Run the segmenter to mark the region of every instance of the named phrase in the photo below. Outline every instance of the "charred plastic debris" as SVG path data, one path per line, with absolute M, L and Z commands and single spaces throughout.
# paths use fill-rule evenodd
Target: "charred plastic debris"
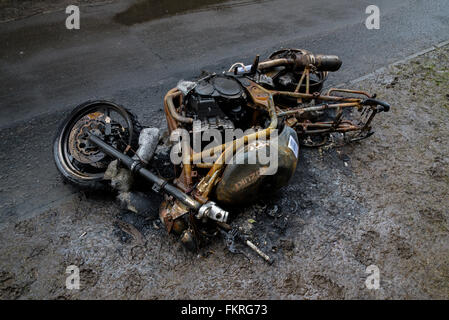
M 299 49 L 283 49 L 273 53 L 267 60 L 261 62 L 258 55 L 250 66 L 237 62 L 221 74 L 211 73 L 203 74 L 197 81 L 182 81 L 164 97 L 164 109 L 168 129 L 167 136 L 158 128 L 142 128 L 130 111 L 109 101 L 91 101 L 78 106 L 62 124 L 54 144 L 54 156 L 57 167 L 65 179 L 81 187 L 98 190 L 109 184 L 118 192 L 118 198 L 125 207 L 134 212 L 140 212 L 150 205 L 148 192 L 133 192 L 135 177 L 152 183 L 152 190 L 164 196 L 159 212 L 159 217 L 167 232 L 176 234 L 188 249 L 195 251 L 210 239 L 223 235 L 230 252 L 240 252 L 235 243 L 244 244 L 268 262 L 274 261 L 252 242 L 238 226 L 231 227 L 230 221 L 235 218 L 232 214 L 240 206 L 248 204 L 287 185 L 296 170 L 299 146 L 314 147 L 329 144 L 334 134 L 341 135 L 346 142 L 362 140 L 372 135 L 371 125 L 376 113 L 389 111 L 390 106 L 366 92 L 333 88 L 322 94 L 324 84 L 329 72 L 337 71 L 343 62 L 336 56 L 315 55 L 308 51 Z M 168 152 L 179 156 L 179 162 L 174 164 L 172 177 L 162 176 L 151 163 L 155 153 L 167 156 Z M 212 145 L 201 140 L 199 146 L 194 144 L 196 134 L 211 133 L 218 135 L 220 143 Z M 275 171 L 263 158 L 275 149 Z M 173 146 L 166 140 L 174 134 L 182 138 Z M 229 131 L 240 134 L 228 136 Z

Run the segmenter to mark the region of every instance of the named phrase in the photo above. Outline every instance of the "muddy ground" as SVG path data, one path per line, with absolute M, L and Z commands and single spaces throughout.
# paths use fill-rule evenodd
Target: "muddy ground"
M 153 196 L 154 205 L 146 214 L 138 215 L 120 209 L 111 196 L 80 193 L 35 217 L 2 224 L 0 235 L 0 299 L 223 299 L 449 299 L 449 147 L 448 143 L 449 131 L 449 48 L 445 47 L 388 70 L 356 84 L 355 87 L 377 93 L 379 98 L 391 103 L 393 109 L 387 114 L 380 114 L 375 121 L 375 135 L 368 140 L 341 147 L 301 150 L 298 168 L 290 184 L 271 198 L 239 211 L 240 215 L 235 221 L 265 251 L 277 260 L 269 265 L 249 251 L 236 255 L 225 250 L 224 241 L 219 238 L 197 254 L 188 253 L 172 236 L 166 234 L 157 219 L 158 195 Z M 81 289 L 72 291 L 65 289 L 65 268 L 70 265 L 78 265 L 81 271 Z M 368 290 L 365 285 L 367 266 L 375 264 L 380 270 L 380 290 Z M 70 188 L 59 181 L 61 188 Z

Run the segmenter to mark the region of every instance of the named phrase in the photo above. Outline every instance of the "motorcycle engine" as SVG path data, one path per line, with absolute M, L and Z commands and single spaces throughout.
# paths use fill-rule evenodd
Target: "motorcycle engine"
M 203 129 L 216 129 L 220 130 L 240 128 L 245 129 L 247 112 L 246 109 L 246 95 L 244 89 L 236 79 L 222 75 L 212 75 L 197 81 L 185 98 L 186 104 L 187 115 L 201 122 Z

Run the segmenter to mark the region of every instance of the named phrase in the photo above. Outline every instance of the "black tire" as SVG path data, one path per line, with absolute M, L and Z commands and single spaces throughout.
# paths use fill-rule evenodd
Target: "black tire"
M 63 148 L 65 148 L 65 141 L 73 126 L 81 117 L 88 114 L 102 106 L 106 106 L 115 112 L 121 115 L 127 123 L 129 135 L 126 143 L 131 146 L 135 151 L 138 146 L 138 139 L 142 127 L 138 122 L 136 116 L 127 109 L 109 101 L 100 100 L 88 101 L 76 107 L 61 124 L 57 131 L 53 144 L 53 152 L 55 165 L 65 181 L 78 187 L 84 190 L 105 190 L 110 188 L 104 179 L 104 172 L 100 172 L 93 174 L 88 174 L 76 170 L 69 162 L 65 155 Z

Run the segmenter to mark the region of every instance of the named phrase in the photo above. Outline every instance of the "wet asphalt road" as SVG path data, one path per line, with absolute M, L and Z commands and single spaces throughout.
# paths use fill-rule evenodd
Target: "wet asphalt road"
M 251 62 L 256 53 L 264 57 L 279 47 L 300 47 L 319 53 L 337 54 L 345 61 L 340 72 L 330 76 L 329 85 L 351 80 L 449 38 L 449 5 L 447 0 L 421 1 L 375 1 L 371 2 L 346 0 L 332 1 L 321 0 L 317 1 L 276 0 L 220 2 L 211 8 L 197 8 L 191 12 L 159 18 L 144 6 L 133 6 L 135 1 L 122 1 L 106 5 L 81 8 L 81 30 L 71 31 L 65 29 L 65 15 L 63 11 L 35 16 L 22 20 L 0 24 L 0 205 L 0 223 L 32 216 L 71 196 L 76 191 L 61 182 L 52 161 L 51 148 L 53 135 L 61 119 L 67 111 L 85 100 L 101 98 L 113 100 L 130 108 L 140 116 L 142 124 L 163 125 L 162 99 L 165 92 L 176 84 L 178 80 L 192 78 L 203 70 L 220 71 L 237 61 Z M 368 4 L 377 4 L 381 10 L 381 30 L 367 30 L 364 25 L 365 9 Z

